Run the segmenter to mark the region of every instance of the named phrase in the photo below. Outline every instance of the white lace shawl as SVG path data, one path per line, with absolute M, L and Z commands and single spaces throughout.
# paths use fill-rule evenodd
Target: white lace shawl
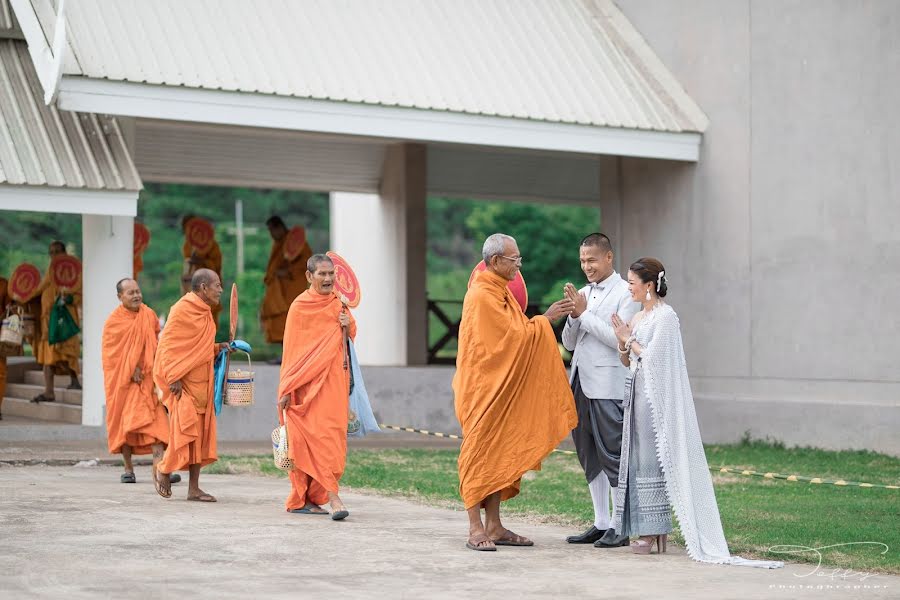
M 676 312 L 667 304 L 660 304 L 643 319 L 635 332 L 643 348 L 638 368 L 644 373 L 644 390 L 651 409 L 657 456 L 663 471 L 668 498 L 674 509 L 691 559 L 703 562 L 765 568 L 780 568 L 784 562 L 750 560 L 730 555 L 723 532 L 710 474 L 700 434 L 686 366 L 679 321 Z

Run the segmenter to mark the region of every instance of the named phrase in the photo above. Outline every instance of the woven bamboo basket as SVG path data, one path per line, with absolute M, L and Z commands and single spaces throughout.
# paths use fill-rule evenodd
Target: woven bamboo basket
M 229 369 L 226 380 L 224 404 L 230 406 L 246 406 L 254 404 L 254 374 L 249 354 L 245 353 L 247 357 L 248 367 L 246 371 L 239 368 Z

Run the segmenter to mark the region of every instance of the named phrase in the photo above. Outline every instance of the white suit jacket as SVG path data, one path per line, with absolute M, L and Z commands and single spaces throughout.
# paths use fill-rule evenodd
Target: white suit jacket
M 570 384 L 577 370 L 582 390 L 586 396 L 592 399 L 623 399 L 627 369 L 619 361 L 618 342 L 611 324 L 611 317 L 615 312 L 626 322 L 630 322 L 641 307 L 640 303 L 632 302 L 627 283 L 615 271 L 608 278 L 597 284 L 589 284 L 579 291 L 588 298 L 588 308 L 578 318 L 568 317 L 562 335 L 563 345 L 573 353 L 570 374 Z

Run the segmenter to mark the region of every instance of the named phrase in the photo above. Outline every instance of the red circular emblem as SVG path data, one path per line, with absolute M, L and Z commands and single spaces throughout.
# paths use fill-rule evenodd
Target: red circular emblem
M 508 287 L 514 298 L 524 312 L 526 311 L 528 303 L 528 294 L 526 284 L 521 272 L 517 272 L 515 279 L 509 282 Z M 486 266 L 483 260 L 472 270 L 467 287 L 471 287 L 477 273 L 486 270 Z
M 142 223 L 134 222 L 134 239 L 133 250 L 134 256 L 140 256 L 148 246 L 150 242 L 151 235 L 149 229 Z
M 77 287 L 81 279 L 82 269 L 82 263 L 75 257 L 67 254 L 55 255 L 51 261 L 50 267 L 51 279 L 58 287 L 70 289 Z
M 23 263 L 16 268 L 12 274 L 8 287 L 10 295 L 15 301 L 24 303 L 29 299 L 38 287 L 41 281 L 41 275 L 39 270 L 36 266 L 27 263 Z
M 211 250 L 214 242 L 214 229 L 212 224 L 204 219 L 196 217 L 189 219 L 185 226 L 185 236 L 188 243 L 191 248 L 202 255 Z
M 334 286 L 336 295 L 351 308 L 356 308 L 359 304 L 361 300 L 361 292 L 358 279 L 349 264 L 341 256 L 334 252 L 329 251 L 325 254 L 333 261 L 335 268 L 335 281 Z
M 292 261 L 299 257 L 307 243 L 306 232 L 304 227 L 300 226 L 294 226 L 286 233 L 283 249 L 283 255 L 286 260 Z

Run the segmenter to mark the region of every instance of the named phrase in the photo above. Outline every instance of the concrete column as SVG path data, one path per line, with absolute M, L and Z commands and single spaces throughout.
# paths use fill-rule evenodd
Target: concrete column
M 620 157 L 614 156 L 602 156 L 597 159 L 599 163 L 599 179 L 600 231 L 610 237 L 615 258 L 614 265 L 617 270 L 624 278 L 626 274 L 624 270 L 628 268 L 630 258 L 621 256 L 621 251 L 623 247 L 622 232 L 622 201 L 620 167 Z
M 132 276 L 133 238 L 134 217 L 121 216 L 82 215 L 83 244 L 83 322 L 83 380 L 82 425 L 102 426 L 105 421 L 105 399 L 101 355 L 102 330 L 106 319 L 118 304 L 114 286 L 120 279 Z
M 357 349 L 361 364 L 402 366 L 425 364 L 427 353 L 426 324 L 426 301 L 425 146 L 413 144 L 399 144 L 389 148 L 386 156 L 380 194 L 332 193 L 330 203 L 331 247 L 351 263 L 359 278 L 362 291 L 362 302 L 354 312 L 359 326 Z

